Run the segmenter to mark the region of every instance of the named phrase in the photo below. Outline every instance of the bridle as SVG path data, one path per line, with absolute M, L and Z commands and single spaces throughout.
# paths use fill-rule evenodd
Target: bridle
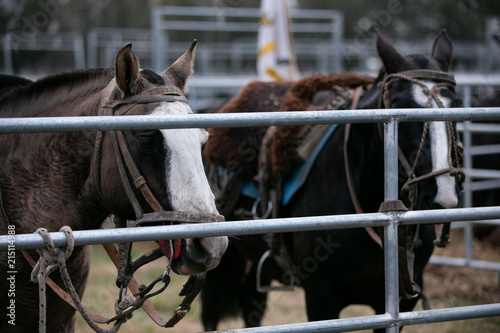
M 149 300 L 166 289 L 170 281 L 170 263 L 174 258 L 174 243 L 170 240 L 170 253 L 165 253 L 159 248 L 148 253 L 133 262 L 131 256 L 132 243 L 120 243 L 117 250 L 113 244 L 102 244 L 118 270 L 116 283 L 120 290 L 119 296 L 115 306 L 116 315 L 110 319 L 98 315 L 85 308 L 74 291 L 69 288 L 69 294 L 47 277 L 47 283 L 57 295 L 72 307 L 79 311 L 89 326 L 96 332 L 108 333 L 117 332 L 121 325 L 129 319 L 134 311 L 142 307 L 155 323 L 163 327 L 172 327 L 182 319 L 190 309 L 191 304 L 203 287 L 205 280 L 205 273 L 190 276 L 179 295 L 185 297 L 181 303 L 176 309 L 171 319 L 167 321 L 161 317 Z M 177 223 L 221 222 L 225 219 L 219 214 L 183 212 L 179 211 L 166 211 L 151 190 L 133 159 L 122 131 L 109 131 L 114 150 L 121 181 L 128 199 L 134 210 L 136 220 L 131 223 L 133 227 L 152 225 L 167 225 Z M 120 99 L 115 99 L 118 91 L 114 78 L 104 90 L 100 103 L 98 115 L 103 116 L 120 116 L 126 114 L 134 105 L 165 102 L 177 102 L 188 103 L 180 88 L 173 85 L 157 87 L 144 91 L 136 95 Z M 165 255 L 169 258 L 169 263 L 163 273 L 149 285 L 139 285 L 133 275 L 138 268 Z M 100 198 L 102 198 L 102 191 L 100 174 L 102 155 L 103 132 L 97 132 L 94 157 L 92 162 L 91 173 Z M 140 193 L 153 212 L 145 213 L 137 197 L 133 187 Z M 127 221 L 115 218 L 115 227 L 127 227 Z M 23 251 L 27 261 L 34 267 L 36 263 L 26 251 Z M 113 322 L 114 326 L 110 329 L 104 329 L 96 324 L 108 324 Z M 127 288 L 131 290 L 134 298 L 126 294 Z M 159 282 L 163 283 L 162 287 L 153 290 Z M 123 111 L 118 108 L 126 105 L 131 105 Z
M 463 147 L 458 137 L 456 135 L 452 121 L 445 121 L 448 140 L 448 151 L 447 155 L 448 167 L 415 177 L 415 170 L 419 162 L 425 143 L 428 132 L 429 122 L 425 122 L 423 126 L 423 130 L 416 156 L 412 165 L 408 160 L 400 147 L 398 145 L 398 158 L 405 171 L 407 178 L 401 189 L 401 196 L 406 197 L 411 204 L 410 209 L 413 209 L 417 203 L 416 187 L 419 182 L 445 174 L 449 174 L 454 177 L 460 189 L 465 179 L 465 174 L 459 165 L 459 161 L 463 160 Z M 417 69 L 386 75 L 383 81 L 379 83 L 378 87 L 380 91 L 378 109 L 390 107 L 390 89 L 393 84 L 398 81 L 403 80 L 422 87 L 424 93 L 428 98 L 426 107 L 431 108 L 434 100 L 440 109 L 445 107 L 438 94 L 440 88 L 445 87 L 454 88 L 456 83 L 453 75 L 444 72 L 429 70 Z M 419 79 L 423 79 L 437 81 L 431 89 Z
M 134 187 L 139 190 L 153 211 L 164 211 L 163 207 L 153 194 L 137 167 L 130 153 L 129 149 L 122 131 L 111 131 L 110 134 L 114 150 L 120 177 L 128 198 L 131 204 L 137 219 L 139 219 L 145 214 L 131 186 L 127 176 L 127 170 L 133 180 Z M 104 91 L 100 104 L 98 116 L 119 116 L 124 115 L 134 106 L 138 104 L 144 104 L 166 102 L 179 102 L 188 103 L 181 90 L 175 86 L 170 86 L 156 87 L 123 99 L 112 99 L 118 89 L 113 78 Z M 93 164 L 93 177 L 99 193 L 102 198 L 102 181 L 100 176 L 103 133 L 98 131 L 95 144 L 95 156 Z M 130 107 L 121 111 L 117 108 L 124 105 L 130 105 Z
M 189 223 L 212 222 L 220 222 L 225 220 L 220 214 L 206 214 L 176 211 L 166 211 L 150 189 L 144 177 L 139 170 L 133 159 L 124 135 L 122 131 L 110 131 L 109 133 L 114 150 L 118 169 L 123 187 L 137 219 L 132 223 L 133 227 L 158 224 L 171 224 L 175 222 Z M 121 99 L 112 99 L 117 90 L 114 78 L 106 88 L 101 99 L 98 115 L 111 116 L 121 116 L 125 114 L 135 105 L 166 102 L 168 103 L 177 102 L 188 103 L 181 89 L 172 85 L 157 87 L 147 90 L 133 96 Z M 143 265 L 164 255 L 160 248 L 151 252 L 132 262 L 130 254 L 132 243 L 119 244 L 118 254 L 120 264 L 118 270 L 117 284 L 120 289 L 119 303 L 126 294 L 126 290 L 136 270 Z M 167 322 L 160 317 L 155 318 L 149 313 L 151 317 L 159 326 L 172 327 L 184 316 L 189 309 L 191 302 L 201 289 L 205 280 L 204 273 L 189 278 L 190 286 L 186 285 L 185 289 L 190 289 L 189 293 L 185 292 L 187 302 L 177 309 L 172 319 Z M 170 240 L 170 253 L 165 255 L 170 259 L 165 272 L 149 286 L 144 286 L 135 292 L 136 302 L 141 302 L 159 293 L 158 291 L 148 295 L 147 292 L 153 289 L 154 285 L 161 281 L 165 285 L 159 290 L 163 291 L 167 286 L 169 281 L 170 263 L 174 258 L 174 243 Z M 102 194 L 100 175 L 100 166 L 103 132 L 98 132 L 96 139 L 96 157 L 94 161 L 94 175 L 99 192 Z M 145 213 L 137 197 L 133 187 L 141 194 L 154 213 Z M 117 227 L 126 227 L 126 222 L 118 219 Z M 116 255 L 114 250 L 108 251 L 109 255 Z M 130 107 L 120 110 L 125 104 Z
M 455 134 L 453 122 L 445 121 L 448 140 L 448 167 L 416 177 L 415 170 L 422 153 L 428 132 L 429 122 L 424 123 L 423 130 L 416 156 L 412 165 L 408 160 L 398 144 L 398 158 L 405 171 L 407 179 L 401 190 L 401 197 L 406 198 L 410 205 L 410 209 L 414 209 L 418 205 L 417 184 L 426 179 L 433 178 L 447 173 L 454 177 L 458 187 L 461 187 L 465 179 L 465 175 L 459 164 L 463 157 L 463 147 L 459 139 Z M 438 91 L 442 87 L 454 88 L 456 84 L 453 76 L 447 73 L 429 70 L 412 70 L 386 75 L 378 85 L 379 91 L 378 109 L 390 108 L 390 88 L 395 82 L 402 80 L 415 84 L 423 88 L 423 93 L 427 95 L 428 99 L 426 107 L 431 108 L 433 99 L 441 109 L 445 107 L 438 95 Z M 398 253 L 399 262 L 400 294 L 409 299 L 420 293 L 420 288 L 413 280 L 413 270 L 414 250 L 418 246 L 419 224 L 411 231 L 409 226 L 401 226 L 398 230 L 398 242 L 399 246 Z M 347 182 L 353 205 L 357 213 L 364 213 L 356 192 L 350 168 L 347 148 L 350 130 L 350 124 L 346 124 L 344 135 L 344 159 Z M 433 244 L 443 248 L 449 241 L 448 237 L 450 224 L 445 222 L 442 227 L 435 225 L 437 237 Z M 383 212 L 388 210 L 397 211 L 404 211 L 409 210 L 400 200 L 382 203 L 379 211 Z M 382 240 L 378 233 L 369 226 L 366 230 L 372 239 L 383 248 Z M 419 79 L 438 81 L 431 89 Z M 379 137 L 383 140 L 381 125 L 378 125 Z M 354 109 L 358 100 L 353 100 Z

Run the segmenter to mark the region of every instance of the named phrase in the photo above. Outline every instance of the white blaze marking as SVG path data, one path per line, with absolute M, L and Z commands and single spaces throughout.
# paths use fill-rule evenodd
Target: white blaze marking
M 448 138 L 446 130 L 446 123 L 442 121 L 437 122 L 429 122 L 429 134 L 431 143 L 432 165 L 432 171 L 438 171 L 449 167 L 448 160 Z M 434 199 L 435 203 L 440 205 L 445 208 L 455 208 L 458 204 L 458 198 L 455 189 L 455 178 L 447 174 L 443 174 L 435 177 L 437 185 L 437 193 Z M 427 107 L 428 100 L 428 96 L 423 93 L 423 89 L 417 85 L 413 85 L 413 96 L 415 101 L 423 107 Z M 451 102 L 449 98 L 439 96 L 445 108 L 449 107 Z M 432 90 L 434 83 L 430 81 L 421 81 L 424 83 Z M 432 102 L 432 107 L 437 108 L 438 106 L 434 99 Z
M 201 156 L 201 146 L 208 139 L 208 134 L 205 130 L 197 128 L 191 129 L 167 129 L 161 130 L 168 150 L 170 159 L 166 161 L 167 177 L 167 187 L 169 191 L 172 208 L 178 211 L 185 211 L 203 213 L 218 213 L 215 204 L 215 200 L 205 175 L 204 169 Z M 180 102 L 164 103 L 155 110 L 151 115 L 184 114 L 190 114 L 192 111 L 187 104 Z

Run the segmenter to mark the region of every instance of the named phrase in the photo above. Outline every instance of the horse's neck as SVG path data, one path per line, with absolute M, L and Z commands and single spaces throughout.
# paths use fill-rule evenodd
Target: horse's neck
M 357 109 L 377 109 L 379 100 L 380 92 L 378 86 L 378 85 L 382 80 L 384 76 L 383 74 L 380 74 L 377 78 L 372 85 L 372 86 L 360 99 L 357 106 Z
M 96 219 L 103 219 L 96 195 L 89 181 L 95 133 L 76 133 L 36 134 L 26 135 L 19 146 L 12 145 L 8 154 L 2 154 L 1 179 L 2 194 L 5 207 L 9 218 L 17 222 L 20 228 L 30 232 L 36 230 L 42 223 L 51 229 L 59 229 L 62 225 L 67 225 L 74 229 L 84 229 L 96 223 Z
M 352 175 L 356 178 L 357 192 L 362 206 L 365 211 L 375 211 L 379 208 L 376 206 L 377 198 L 381 197 L 383 200 L 383 185 L 378 181 L 383 178 L 383 141 L 381 129 L 378 123 L 370 124 L 359 123 L 351 125 L 347 151 L 349 163 Z M 379 91 L 376 84 L 382 79 L 379 77 L 374 83 L 371 89 L 367 91 L 358 104 L 358 109 L 378 109 Z M 373 207 L 369 206 L 374 203 Z
M 14 134 L 0 137 L 0 157 L 3 162 L 0 166 L 0 184 L 3 200 L 7 214 L 18 226 L 19 231 L 32 232 L 42 225 L 54 232 L 65 224 L 74 229 L 98 228 L 105 216 L 90 175 L 96 137 L 96 132 L 63 132 L 55 133 Z M 67 99 L 60 103 L 54 113 L 61 116 L 72 106 L 78 115 L 97 115 L 101 94 L 95 93 L 94 98 L 90 98 L 82 92 L 75 92 L 74 98 L 79 97 L 71 102 Z
M 29 85 L 20 88 L 16 90 L 11 94 L 7 94 L 0 98 L 0 117 L 44 117 L 67 116 L 88 116 L 97 114 L 97 110 L 95 107 L 99 103 L 103 90 L 113 77 L 112 70 L 87 70 L 60 74 L 44 78 Z

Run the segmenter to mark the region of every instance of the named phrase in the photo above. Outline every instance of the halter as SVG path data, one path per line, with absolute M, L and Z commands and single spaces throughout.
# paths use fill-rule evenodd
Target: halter
M 148 286 L 139 286 L 133 277 L 134 272 L 140 267 L 164 255 L 160 247 L 132 262 L 131 257 L 131 251 L 132 243 L 119 243 L 118 252 L 113 245 L 107 244 L 105 248 L 112 260 L 118 268 L 117 285 L 120 289 L 120 294 L 117 302 L 118 306 L 117 315 L 106 322 L 118 321 L 116 325 L 128 317 L 138 308 L 143 307 L 148 314 L 159 326 L 172 327 L 189 311 L 190 305 L 203 286 L 205 279 L 205 273 L 191 276 L 180 295 L 186 297 L 169 321 L 164 320 L 147 300 L 165 290 L 169 283 L 170 262 L 174 259 L 174 245 L 170 239 L 169 263 L 164 273 Z M 212 222 L 220 222 L 225 220 L 220 214 L 206 214 L 176 211 L 166 211 L 152 192 L 133 159 L 124 135 L 122 131 L 109 131 L 114 150 L 121 181 L 129 201 L 135 213 L 136 219 L 133 223 L 133 227 L 146 225 L 169 224 L 176 222 L 189 223 Z M 182 90 L 173 85 L 157 87 L 147 90 L 136 95 L 121 99 L 113 99 L 117 92 L 115 79 L 113 79 L 104 90 L 98 113 L 99 116 L 121 116 L 126 114 L 134 105 L 167 102 L 181 102 L 187 104 L 187 100 L 183 94 Z M 102 190 L 100 172 L 101 168 L 103 132 L 98 132 L 96 139 L 92 176 L 95 181 L 98 193 L 102 198 Z M 138 190 L 154 213 L 145 213 L 132 187 Z M 148 294 L 159 281 L 165 284 L 159 290 Z M 127 227 L 126 221 L 115 219 L 117 227 Z M 127 287 L 131 289 L 136 299 L 126 296 Z M 117 108 L 125 105 L 131 106 L 121 111 Z
M 448 152 L 447 157 L 449 167 L 435 171 L 416 177 L 414 173 L 423 149 L 428 132 L 429 122 L 424 123 L 422 135 L 415 159 L 412 165 L 409 162 L 399 146 L 398 149 L 398 157 L 407 175 L 407 180 L 402 187 L 401 192 L 401 196 L 407 196 L 411 204 L 410 209 L 413 209 L 417 202 L 416 185 L 423 180 L 436 177 L 443 174 L 449 174 L 454 177 L 459 187 L 461 187 L 465 179 L 465 172 L 459 167 L 459 162 L 463 156 L 463 147 L 459 139 L 455 134 L 454 128 L 452 122 L 445 121 L 448 140 Z M 419 86 L 423 88 L 423 92 L 428 98 L 426 107 L 431 108 L 433 99 L 440 108 L 446 108 L 438 96 L 438 92 L 441 87 L 445 87 L 454 88 L 456 84 L 454 76 L 444 72 L 429 70 L 410 70 L 387 75 L 384 79 L 378 86 L 380 91 L 378 108 L 390 107 L 389 95 L 390 89 L 396 81 L 403 80 Z M 418 79 L 434 80 L 438 82 L 431 88 Z M 454 156 L 456 163 L 452 162 Z

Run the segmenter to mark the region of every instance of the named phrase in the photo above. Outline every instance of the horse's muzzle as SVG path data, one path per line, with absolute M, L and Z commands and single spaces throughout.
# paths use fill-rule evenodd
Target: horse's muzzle
M 188 239 L 183 243 L 182 251 L 180 257 L 172 261 L 171 267 L 174 272 L 181 275 L 193 275 L 213 269 L 218 265 L 228 245 L 228 239 L 225 235 L 218 237 L 211 237 Z

